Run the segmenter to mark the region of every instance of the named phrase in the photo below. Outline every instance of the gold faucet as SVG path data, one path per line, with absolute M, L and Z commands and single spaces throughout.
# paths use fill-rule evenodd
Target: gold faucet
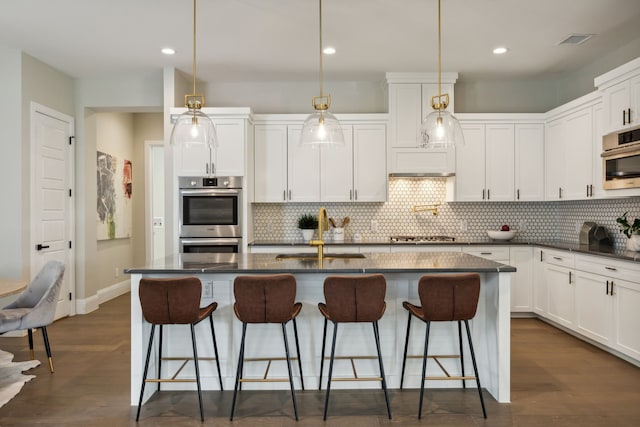
M 322 267 L 323 258 L 323 254 L 324 242 L 322 238 L 322 234 L 323 230 L 328 232 L 328 215 L 326 210 L 324 207 L 320 207 L 318 215 L 318 238 L 309 242 L 310 246 L 317 246 L 318 250 L 317 254 L 318 258 L 319 266 Z

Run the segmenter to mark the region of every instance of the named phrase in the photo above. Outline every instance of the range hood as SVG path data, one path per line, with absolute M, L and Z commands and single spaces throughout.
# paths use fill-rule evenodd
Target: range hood
M 451 177 L 455 176 L 455 172 L 420 172 L 416 173 L 404 172 L 395 172 L 393 173 L 389 173 L 389 178 L 412 178 L 416 179 L 423 178 L 434 178 Z

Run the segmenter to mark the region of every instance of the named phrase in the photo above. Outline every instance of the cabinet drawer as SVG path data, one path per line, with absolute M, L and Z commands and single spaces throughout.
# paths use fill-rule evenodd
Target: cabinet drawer
M 599 257 L 584 255 L 576 255 L 575 261 L 576 269 L 608 277 L 609 278 L 627 280 L 633 282 L 640 283 L 640 263 L 632 262 L 628 262 Z
M 510 254 L 509 247 L 483 246 L 474 246 L 472 247 L 463 247 L 462 251 L 469 254 L 490 260 L 503 262 L 508 263 L 510 258 Z
M 542 253 L 544 263 L 570 268 L 574 268 L 575 255 L 571 253 L 563 251 L 547 250 L 543 250 Z

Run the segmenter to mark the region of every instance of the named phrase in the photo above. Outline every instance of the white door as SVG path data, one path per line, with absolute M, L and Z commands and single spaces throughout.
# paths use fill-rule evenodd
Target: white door
M 146 171 L 145 184 L 145 204 L 146 254 L 146 262 L 166 256 L 165 255 L 165 216 L 164 163 L 164 145 L 163 141 L 145 141 L 145 166 Z
M 74 270 L 72 245 L 73 223 L 73 213 L 72 184 L 73 180 L 72 139 L 74 126 L 73 118 L 36 104 L 32 104 L 31 113 L 31 169 L 32 173 L 31 192 L 31 274 L 33 278 L 49 260 L 59 260 L 65 264 L 65 272 L 55 317 L 56 319 L 76 313 L 72 305 L 75 300 Z

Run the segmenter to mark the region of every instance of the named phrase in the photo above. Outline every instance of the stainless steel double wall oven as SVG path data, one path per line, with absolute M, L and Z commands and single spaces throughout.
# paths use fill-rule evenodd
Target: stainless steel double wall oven
M 179 231 L 180 235 L 179 244 L 181 253 L 237 253 L 241 251 L 242 245 L 242 177 L 230 176 L 220 177 L 179 177 Z

